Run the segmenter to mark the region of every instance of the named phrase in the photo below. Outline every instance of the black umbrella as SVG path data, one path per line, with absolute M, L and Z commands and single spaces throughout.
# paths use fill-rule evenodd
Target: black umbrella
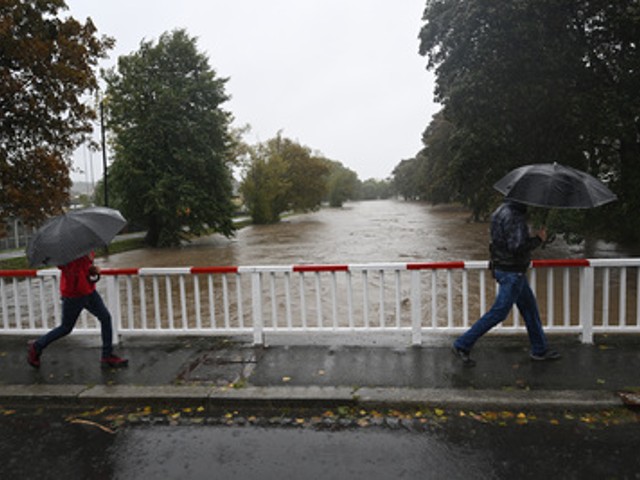
M 87 254 L 97 248 L 105 247 L 125 225 L 126 221 L 119 211 L 105 207 L 92 207 L 73 211 L 48 219 L 35 233 L 28 243 L 26 253 L 31 266 L 48 265 L 64 265 L 75 259 Z
M 509 199 L 528 205 L 552 208 L 591 208 L 603 205 L 617 199 L 616 195 L 600 181 L 594 177 L 582 171 L 555 163 L 528 165 L 514 169 L 497 182 L 493 187 Z

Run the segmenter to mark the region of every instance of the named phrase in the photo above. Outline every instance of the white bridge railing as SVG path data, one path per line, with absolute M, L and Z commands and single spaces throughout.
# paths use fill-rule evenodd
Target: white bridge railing
M 491 305 L 497 290 L 486 261 L 372 264 L 103 269 L 99 289 L 113 317 L 114 330 L 117 334 L 140 335 L 224 335 L 251 334 L 255 344 L 264 344 L 266 335 L 299 334 L 311 336 L 321 333 L 369 334 L 396 333 L 407 336 L 413 344 L 420 344 L 432 335 L 460 333 L 471 325 Z M 569 333 L 579 335 L 584 343 L 592 343 L 594 333 L 640 333 L 640 259 L 594 259 L 590 260 L 534 260 L 529 274 L 532 287 L 536 293 L 543 323 L 548 333 Z M 41 334 L 59 324 L 60 313 L 57 269 L 0 271 L 0 334 Z M 491 333 L 524 333 L 524 324 L 515 307 L 509 318 Z M 77 332 L 98 333 L 98 322 L 85 312 L 76 325 Z

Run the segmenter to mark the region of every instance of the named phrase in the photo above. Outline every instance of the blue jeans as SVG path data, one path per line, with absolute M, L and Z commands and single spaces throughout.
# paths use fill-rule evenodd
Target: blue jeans
M 536 299 L 530 287 L 525 273 L 511 272 L 495 270 L 495 277 L 500 286 L 498 294 L 492 307 L 466 332 L 453 343 L 455 347 L 469 352 L 480 337 L 499 323 L 505 320 L 515 303 L 524 319 L 531 346 L 531 352 L 535 355 L 544 354 L 547 349 L 547 343 L 540 319 Z
M 51 343 L 69 334 L 73 329 L 82 310 L 86 308 L 90 313 L 97 317 L 101 325 L 102 351 L 102 356 L 105 357 L 112 355 L 112 331 L 111 316 L 102 299 L 98 292 L 94 292 L 85 296 L 76 298 L 62 297 L 62 320 L 60 325 L 41 337 L 35 343 L 35 347 L 39 353 Z

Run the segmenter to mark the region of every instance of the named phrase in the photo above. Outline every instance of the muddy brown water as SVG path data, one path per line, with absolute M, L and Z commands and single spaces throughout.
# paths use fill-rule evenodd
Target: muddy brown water
M 217 234 L 200 238 L 178 248 L 164 249 L 146 248 L 109 256 L 101 260 L 102 267 L 120 268 L 198 266 L 318 264 L 478 260 L 488 260 L 489 223 L 471 222 L 469 212 L 465 209 L 448 206 L 432 206 L 422 203 L 393 200 L 351 202 L 339 209 L 326 208 L 316 212 L 291 216 L 274 225 L 250 226 L 240 229 L 231 240 Z M 557 239 L 553 244 L 535 252 L 534 258 L 626 257 L 634 254 L 615 245 L 602 243 L 574 246 L 570 246 Z

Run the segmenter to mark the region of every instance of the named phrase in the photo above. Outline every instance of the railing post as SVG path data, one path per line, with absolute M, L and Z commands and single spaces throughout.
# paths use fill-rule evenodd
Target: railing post
M 119 304 L 119 293 L 117 287 L 117 276 L 107 275 L 109 276 L 103 277 L 106 281 L 106 293 L 107 297 L 106 301 L 107 307 L 111 315 L 111 319 L 113 335 L 113 345 L 119 345 L 119 330 L 121 323 L 121 312 Z
M 255 345 L 264 345 L 264 339 L 262 305 L 261 272 L 254 272 L 251 274 L 252 292 L 252 308 L 253 330 L 253 339 Z
M 580 323 L 582 327 L 581 338 L 582 343 L 589 344 L 593 343 L 594 304 L 594 268 L 591 266 L 581 268 L 580 275 L 580 290 L 579 294 L 580 302 L 580 307 L 579 311 Z
M 411 270 L 411 312 L 412 334 L 412 345 L 420 345 L 422 342 L 421 299 L 420 270 Z

